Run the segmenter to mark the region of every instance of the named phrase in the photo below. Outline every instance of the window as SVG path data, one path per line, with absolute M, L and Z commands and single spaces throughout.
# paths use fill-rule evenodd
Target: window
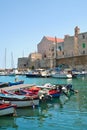
M 85 51 L 83 51 L 83 54 L 85 54 Z
M 83 39 L 85 39 L 85 35 L 84 34 L 82 35 Z
M 59 46 L 58 49 L 60 52 L 62 50 L 61 46 Z
M 54 51 L 54 48 L 52 48 L 51 51 Z
M 85 44 L 84 42 L 82 45 L 82 46 L 84 49 L 86 45 Z

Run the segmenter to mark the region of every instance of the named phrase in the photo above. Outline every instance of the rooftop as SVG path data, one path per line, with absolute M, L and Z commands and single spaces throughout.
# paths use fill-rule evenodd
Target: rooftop
M 56 43 L 63 42 L 64 42 L 64 39 L 54 37 L 50 37 L 46 36 L 46 37 L 49 41 L 58 42 Z

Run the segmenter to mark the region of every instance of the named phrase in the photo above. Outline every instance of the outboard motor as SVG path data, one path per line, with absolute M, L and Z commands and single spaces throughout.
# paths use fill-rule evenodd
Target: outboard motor
M 72 88 L 72 84 L 69 84 L 65 87 L 69 90 L 73 89 Z

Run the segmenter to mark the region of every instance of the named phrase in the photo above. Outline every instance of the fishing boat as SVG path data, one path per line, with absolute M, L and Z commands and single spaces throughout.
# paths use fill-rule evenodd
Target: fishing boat
M 36 78 L 41 77 L 41 74 L 37 71 L 31 71 L 27 73 L 26 76 L 28 78 Z
M 62 88 L 60 90 L 60 85 L 53 85 L 49 83 L 47 83 L 41 86 L 36 86 L 38 85 L 34 86 L 33 86 L 29 88 L 24 89 L 20 89 L 19 92 L 21 94 L 34 95 L 39 95 L 40 100 L 42 96 L 43 98 L 52 97 L 60 97 L 60 96 L 62 92 Z M 62 85 L 63 88 L 64 85 Z
M 0 82 L 0 88 L 6 87 L 10 85 L 9 84 L 8 82 Z
M 56 72 L 51 75 L 53 78 L 68 79 L 71 79 L 72 78 L 72 74 L 70 73 L 68 73 L 64 71 L 58 71 L 60 72 Z
M 29 96 L 23 95 L 16 95 L 18 94 L 8 93 L 9 92 L 5 93 L 7 92 L 2 90 L 0 94 L 0 100 L 8 101 L 12 104 L 16 104 L 18 108 L 19 107 L 26 107 L 33 106 L 31 107 L 36 106 L 40 105 L 39 104 L 39 97 L 36 95 L 31 96 L 27 95 Z
M 17 85 L 25 83 L 24 82 L 24 80 L 19 80 L 21 81 L 12 82 L 8 82 L 9 86 Z
M 16 114 L 16 105 L 8 103 L 0 103 L 0 116 L 12 115 Z
M 60 88 L 59 90 L 59 86 L 55 85 L 57 86 L 55 86 L 49 83 L 44 84 L 46 85 L 38 86 L 38 85 L 30 87 L 31 88 L 21 89 L 19 91 L 20 94 L 23 94 L 27 95 L 25 94 L 30 95 L 38 95 L 40 100 L 43 99 L 48 99 L 58 97 L 60 97 L 61 93 Z
M 46 84 L 43 86 L 41 86 L 41 90 L 39 90 L 39 97 L 42 98 L 49 98 L 47 99 L 51 98 L 49 99 L 56 98 L 60 98 L 63 94 L 65 97 L 69 97 L 68 98 L 72 95 L 79 92 L 77 91 L 79 90 L 74 90 L 73 86 L 71 85 L 73 84 L 55 84 L 53 85 L 49 83 L 50 84 Z
M 20 94 L 33 96 L 31 95 L 38 95 L 39 90 L 42 90 L 36 86 L 31 86 L 33 87 L 22 89 L 19 90 L 19 91 L 16 91 L 16 94 L 18 92 L 19 95 Z
M 50 74 L 49 70 L 43 70 L 39 73 L 41 73 L 41 77 L 46 78 L 44 77 L 48 78 L 46 77 L 51 77 L 51 72 Z
M 49 94 L 52 98 L 59 97 L 60 97 L 61 93 L 62 92 L 58 90 L 60 89 L 53 89 L 49 90 L 48 94 L 49 92 Z
M 41 99 L 43 98 L 44 99 L 55 97 L 59 97 L 61 93 L 59 89 L 55 88 L 54 86 L 49 83 L 44 84 L 46 85 L 40 86 L 35 85 L 29 88 L 21 88 L 17 90 L 16 89 L 13 93 L 18 95 L 27 96 L 31 96 L 29 97 L 34 96 L 38 96 L 40 100 Z M 6 93 L 6 92 L 7 91 L 3 92 Z M 1 91 L 3 91 L 2 89 Z

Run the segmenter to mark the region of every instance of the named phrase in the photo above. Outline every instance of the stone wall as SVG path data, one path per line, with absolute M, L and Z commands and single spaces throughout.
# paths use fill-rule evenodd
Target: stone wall
M 82 55 L 84 56 L 79 56 L 66 58 L 58 59 L 57 61 L 57 65 L 62 64 L 68 64 L 70 67 L 75 68 L 82 69 L 86 69 L 87 71 L 87 55 Z

